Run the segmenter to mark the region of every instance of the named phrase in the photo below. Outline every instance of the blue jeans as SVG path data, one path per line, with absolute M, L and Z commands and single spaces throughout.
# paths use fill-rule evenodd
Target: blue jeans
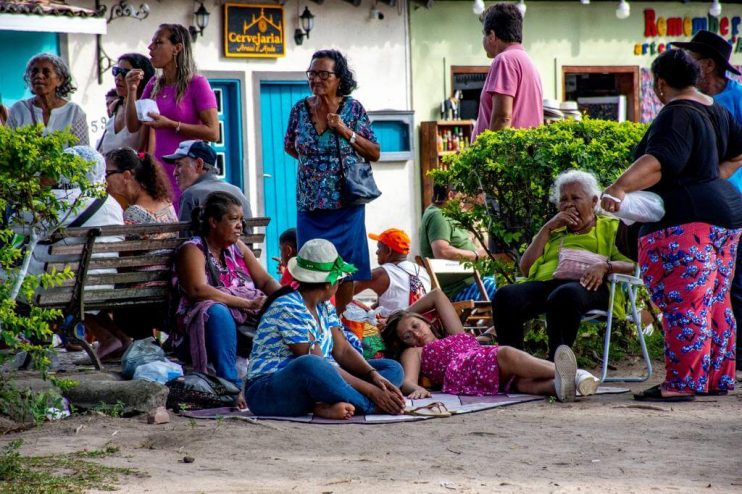
M 242 391 L 243 385 L 238 375 L 237 368 L 237 330 L 236 323 L 229 309 L 223 304 L 214 304 L 207 310 L 208 318 L 205 329 L 205 340 L 208 359 L 215 368 L 216 375 L 233 383 Z
M 249 382 L 246 391 L 246 399 L 251 412 L 257 415 L 270 416 L 300 416 L 311 412 L 315 404 L 319 402 L 331 404 L 342 402 L 348 402 L 355 406 L 357 411 L 364 414 L 375 413 L 375 404 L 367 397 L 356 390 L 343 379 L 335 366 L 322 357 L 315 355 L 304 355 L 293 360 L 284 368 L 271 374 L 262 376 Z M 387 359 L 376 359 L 368 361 L 381 375 L 396 386 L 400 386 L 404 376 L 403 369 L 398 362 Z

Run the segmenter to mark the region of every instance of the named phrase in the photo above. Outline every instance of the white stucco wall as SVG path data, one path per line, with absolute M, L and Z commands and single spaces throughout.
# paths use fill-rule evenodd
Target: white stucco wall
M 393 8 L 380 3 L 377 8 L 386 15 L 382 21 L 369 18 L 371 3 L 365 0 L 360 7 L 335 0 L 320 4 L 287 0 L 284 6 L 287 40 L 285 57 L 276 59 L 237 59 L 223 57 L 223 19 L 221 2 L 210 0 L 203 3 L 211 13 L 210 24 L 193 46 L 199 71 L 230 71 L 243 73 L 246 84 L 243 100 L 247 113 L 245 147 L 247 164 L 245 169 L 246 191 L 255 213 L 260 214 L 264 211 L 258 184 L 261 166 L 258 162 L 260 141 L 260 117 L 255 113 L 259 88 L 254 87 L 253 76 L 258 73 L 301 73 L 307 69 L 312 53 L 318 49 L 339 48 L 347 57 L 359 83 L 359 88 L 353 95 L 369 111 L 386 109 L 411 110 L 409 74 L 406 9 Z M 374 164 L 375 177 L 384 195 L 367 207 L 367 231 L 377 232 L 392 226 L 405 229 L 414 239 L 420 213 L 415 194 L 416 173 L 413 161 Z M 108 25 L 108 34 L 102 37 L 103 48 L 110 57 L 133 51 L 147 54 L 147 46 L 159 23 L 193 24 L 193 1 L 163 0 L 159 2 L 148 2 L 152 12 L 144 22 L 128 18 L 116 19 Z M 95 37 L 90 35 L 67 35 L 67 49 L 71 67 L 80 90 L 71 99 L 84 107 L 91 122 L 91 133 L 105 114 L 104 95 L 114 84 L 110 71 L 106 72 L 103 85 L 98 85 L 95 58 Z M 299 24 L 297 5 L 303 10 L 307 5 L 315 16 L 315 27 L 302 46 L 296 46 L 292 34 Z M 99 128 L 91 137 L 94 141 L 103 133 Z M 372 258 L 376 242 L 370 242 Z M 112 0 L 105 0 L 106 5 L 113 4 Z M 265 0 L 265 4 L 276 5 Z

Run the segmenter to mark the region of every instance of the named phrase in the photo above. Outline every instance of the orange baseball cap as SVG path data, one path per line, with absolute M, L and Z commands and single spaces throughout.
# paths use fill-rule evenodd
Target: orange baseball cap
M 403 230 L 395 228 L 391 228 L 384 231 L 380 234 L 368 234 L 369 238 L 383 243 L 395 252 L 407 255 L 410 251 L 410 238 Z

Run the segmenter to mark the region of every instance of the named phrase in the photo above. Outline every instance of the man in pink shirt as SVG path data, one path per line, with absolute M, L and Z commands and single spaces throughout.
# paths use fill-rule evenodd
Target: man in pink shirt
M 489 129 L 494 131 L 510 127 L 517 128 L 537 127 L 543 123 L 543 96 L 540 76 L 533 62 L 522 47 L 522 15 L 514 3 L 498 3 L 488 8 L 482 16 L 483 26 L 483 46 L 488 57 L 494 58 L 481 93 L 478 117 L 472 137 L 472 141 L 482 132 Z

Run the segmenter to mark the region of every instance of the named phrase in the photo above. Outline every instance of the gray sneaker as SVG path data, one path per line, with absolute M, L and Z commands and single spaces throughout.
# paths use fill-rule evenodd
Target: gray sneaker
M 576 393 L 576 388 L 575 383 L 576 379 L 577 367 L 576 358 L 569 346 L 562 345 L 557 348 L 554 356 L 555 370 L 555 378 L 554 378 L 556 397 L 561 402 L 571 402 L 575 401 Z

